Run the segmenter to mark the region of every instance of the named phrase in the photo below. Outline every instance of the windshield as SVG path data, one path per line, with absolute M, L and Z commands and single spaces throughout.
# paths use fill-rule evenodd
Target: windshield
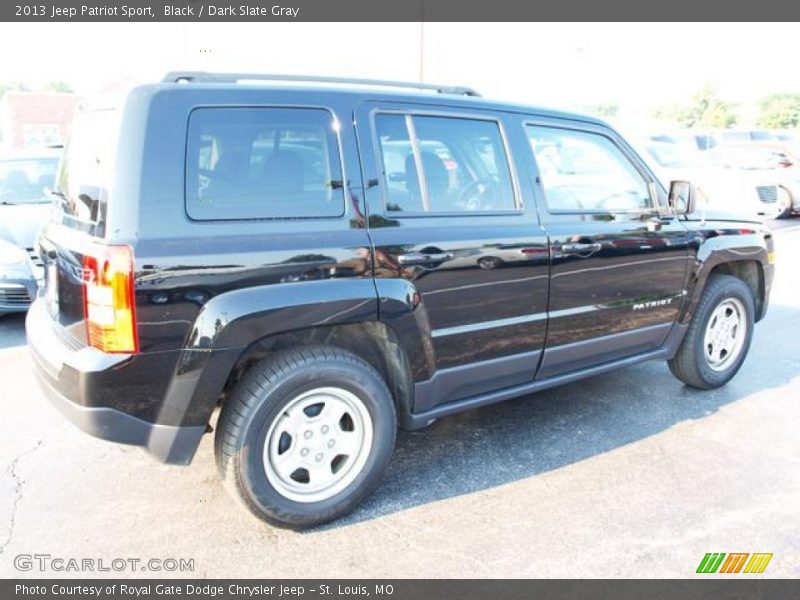
M 53 188 L 58 161 L 58 157 L 50 157 L 46 158 L 39 158 L 4 160 L 0 161 L 0 204 L 24 204 L 45 203 L 49 201 L 46 195 L 46 188 Z

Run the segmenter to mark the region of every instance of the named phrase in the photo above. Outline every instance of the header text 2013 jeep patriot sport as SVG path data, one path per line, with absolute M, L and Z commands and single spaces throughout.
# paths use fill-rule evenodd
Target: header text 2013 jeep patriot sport
M 691 185 L 675 181 L 668 194 L 632 149 L 608 125 L 587 117 L 486 101 L 469 89 L 331 80 L 293 83 L 271 76 L 183 73 L 131 91 L 120 105 L 86 109 L 77 118 L 55 189 L 56 215 L 39 236 L 47 283 L 28 315 L 27 332 L 36 372 L 49 397 L 69 419 L 93 436 L 145 447 L 162 462 L 188 464 L 219 405 L 215 453 L 222 479 L 253 513 L 275 524 L 298 528 L 325 522 L 350 510 L 378 484 L 392 453 L 397 426 L 421 428 L 437 418 L 650 359 L 666 360 L 679 380 L 703 390 L 726 384 L 744 362 L 756 322 L 765 315 L 773 275 L 771 234 L 762 226 L 728 217 L 694 213 Z

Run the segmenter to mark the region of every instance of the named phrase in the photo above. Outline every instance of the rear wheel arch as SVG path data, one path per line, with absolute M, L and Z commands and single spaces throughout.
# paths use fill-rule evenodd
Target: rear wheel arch
M 344 350 L 362 358 L 380 374 L 392 394 L 398 414 L 409 412 L 413 403 L 414 386 L 408 356 L 391 328 L 378 320 L 358 323 L 315 327 L 275 334 L 258 339 L 243 350 L 231 369 L 219 401 L 224 403 L 230 393 L 253 365 L 287 350 L 304 347 L 327 346 Z

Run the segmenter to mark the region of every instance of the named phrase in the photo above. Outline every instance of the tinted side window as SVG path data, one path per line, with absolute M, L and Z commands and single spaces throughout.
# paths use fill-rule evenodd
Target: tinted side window
M 420 188 L 415 156 L 409 131 L 408 116 L 396 114 L 381 114 L 376 117 L 376 127 L 383 163 L 384 177 L 386 189 L 386 209 L 391 211 L 420 212 L 426 210 L 425 201 Z
M 548 206 L 551 212 L 590 212 L 637 211 L 653 208 L 647 182 L 623 153 L 610 139 L 600 134 L 547 127 L 526 126 L 527 132 L 537 163 Z
M 190 117 L 188 134 L 186 200 L 188 213 L 193 219 L 208 220 L 319 217 L 343 215 L 344 199 L 341 167 L 333 116 L 325 109 L 289 108 L 208 108 L 194 110 Z
M 498 122 L 463 118 L 423 116 L 384 115 L 377 115 L 376 126 L 382 155 L 387 192 L 387 211 L 418 211 L 444 212 L 511 210 L 517 208 L 508 160 Z

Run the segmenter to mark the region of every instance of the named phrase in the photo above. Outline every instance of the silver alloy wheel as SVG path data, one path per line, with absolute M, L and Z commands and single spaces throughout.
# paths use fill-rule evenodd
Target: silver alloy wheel
M 268 480 L 278 493 L 290 500 L 306 503 L 323 501 L 334 496 L 349 486 L 363 469 L 371 449 L 374 429 L 371 416 L 365 404 L 354 394 L 342 388 L 322 387 L 305 392 L 291 400 L 271 424 L 266 436 L 263 452 L 263 463 Z
M 710 368 L 715 371 L 722 371 L 736 361 L 742 350 L 747 333 L 746 311 L 742 302 L 736 298 L 730 297 L 725 299 L 714 309 L 707 323 L 704 339 L 704 351 L 706 360 Z

